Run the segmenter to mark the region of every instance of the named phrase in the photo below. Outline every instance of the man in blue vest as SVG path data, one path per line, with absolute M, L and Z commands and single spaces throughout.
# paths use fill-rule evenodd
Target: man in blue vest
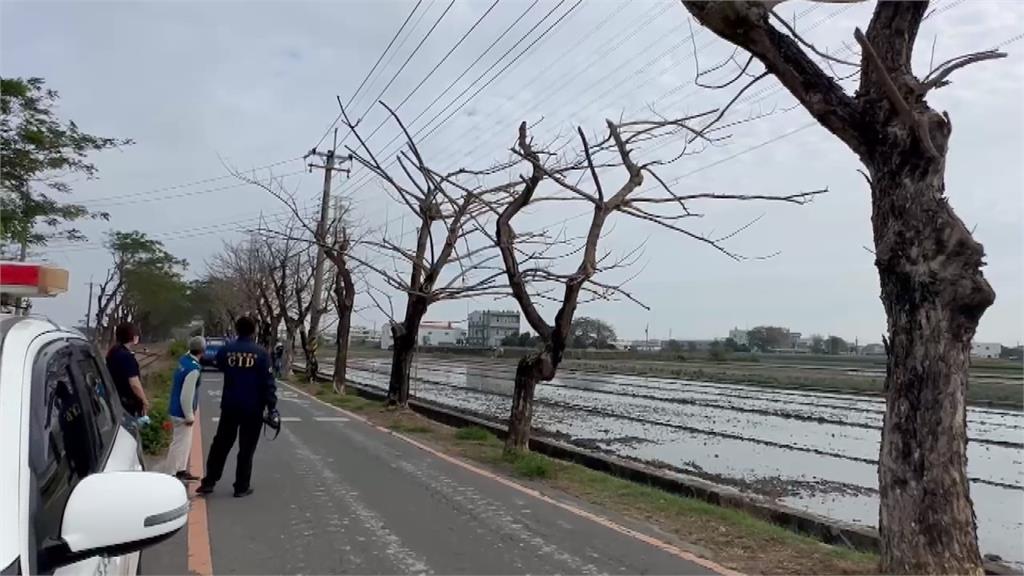
M 172 440 L 168 451 L 166 471 L 172 473 L 182 481 L 192 481 L 200 479 L 191 474 L 188 469 L 190 451 L 192 444 L 192 432 L 198 406 L 198 391 L 202 369 L 200 363 L 205 350 L 205 340 L 200 336 L 194 336 L 188 343 L 188 352 L 180 358 L 178 367 L 174 375 L 169 402 L 168 413 L 173 426 Z
M 210 494 L 221 477 L 226 459 L 237 438 L 239 446 L 234 487 L 234 497 L 243 497 L 252 493 L 251 476 L 253 459 L 264 421 L 264 411 L 270 421 L 278 422 L 276 386 L 269 353 L 254 341 L 256 326 L 252 318 L 242 317 L 235 322 L 236 339 L 223 346 L 216 354 L 215 364 L 224 376 L 220 418 L 207 461 L 206 474 L 197 490 L 198 494 Z

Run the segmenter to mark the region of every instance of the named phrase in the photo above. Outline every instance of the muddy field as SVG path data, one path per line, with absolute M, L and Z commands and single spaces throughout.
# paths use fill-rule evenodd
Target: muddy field
M 566 371 L 552 382 L 537 388 L 534 427 L 578 445 L 612 453 L 744 490 L 834 518 L 872 526 L 877 522 L 877 461 L 883 405 L 878 398 L 635 376 Z M 983 550 L 1024 566 L 1020 543 L 1024 537 L 1024 414 L 1016 411 L 970 407 L 968 415 L 969 437 L 969 473 Z M 480 359 L 439 359 L 426 357 L 417 362 L 413 370 L 412 395 L 497 420 L 508 416 L 513 368 L 509 364 Z M 347 374 L 355 382 L 386 388 L 388 359 L 355 359 Z

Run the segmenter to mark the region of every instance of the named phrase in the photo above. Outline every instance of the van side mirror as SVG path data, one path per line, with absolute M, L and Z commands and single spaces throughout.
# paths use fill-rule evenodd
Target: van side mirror
M 123 555 L 137 551 L 168 538 L 186 523 L 189 510 L 188 494 L 179 480 L 166 474 L 138 471 L 93 473 L 79 482 L 72 492 L 65 507 L 60 539 L 44 543 L 40 551 L 40 571 L 46 572 L 90 557 Z

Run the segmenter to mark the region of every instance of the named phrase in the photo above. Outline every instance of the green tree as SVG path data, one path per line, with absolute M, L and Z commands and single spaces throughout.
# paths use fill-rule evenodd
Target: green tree
M 754 350 L 766 350 L 780 348 L 790 348 L 790 342 L 789 329 L 773 326 L 758 326 L 748 331 L 748 337 L 749 347 Z
M 827 348 L 825 339 L 819 334 L 815 334 L 810 337 L 811 341 L 810 350 L 814 353 L 818 354 L 822 354 L 827 353 Z
M 57 238 L 73 241 L 85 239 L 80 230 L 66 225 L 84 218 L 109 218 L 105 212 L 94 212 L 79 204 L 62 202 L 50 193 L 67 194 L 72 190 L 68 178 L 74 176 L 96 177 L 97 169 L 87 158 L 91 152 L 131 144 L 131 140 L 100 137 L 82 132 L 73 120 L 65 122 L 57 118 L 54 110 L 58 97 L 57 92 L 44 86 L 42 78 L 1 78 L 0 83 L 0 151 L 0 211 L 4 215 L 0 224 L 0 243 L 6 253 L 8 247 L 18 246 L 22 260 L 29 248 Z
M 616 337 L 614 329 L 606 322 L 599 319 L 587 317 L 580 317 L 573 320 L 570 328 L 568 340 L 571 348 L 607 348 Z
M 188 286 L 181 277 L 188 263 L 169 253 L 160 241 L 149 238 L 145 233 L 137 231 L 126 232 L 116 231 L 110 233 L 105 244 L 112 256 L 113 263 L 97 294 L 95 324 L 97 328 L 96 335 L 99 340 L 110 339 L 112 327 L 123 321 L 130 321 L 138 325 L 146 336 L 155 338 L 165 336 L 171 329 L 188 321 L 191 315 L 188 305 Z
M 849 348 L 849 344 L 841 337 L 830 335 L 826 342 L 826 346 L 828 354 L 836 355 L 848 353 Z

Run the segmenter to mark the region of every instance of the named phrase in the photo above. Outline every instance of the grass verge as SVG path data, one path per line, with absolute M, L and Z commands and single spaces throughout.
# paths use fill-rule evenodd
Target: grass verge
M 383 404 L 349 394 L 339 396 L 329 386 L 305 383 L 295 385 L 331 404 L 359 413 L 374 423 L 399 433 L 416 434 L 417 438 L 440 450 L 508 476 L 518 478 L 549 493 L 554 490 L 594 508 L 601 514 L 654 528 L 654 532 L 668 533 L 679 541 L 681 547 L 730 568 L 749 573 L 772 574 L 863 574 L 878 572 L 878 559 L 876 555 L 828 545 L 733 509 L 716 506 L 699 500 L 682 497 L 656 488 L 628 481 L 574 464 L 534 453 L 504 456 L 502 442 L 486 429 L 475 427 L 456 429 L 434 422 L 411 411 L 386 409 Z
M 154 456 L 162 454 L 169 445 L 171 437 L 170 421 L 168 413 L 169 400 L 173 371 L 170 367 L 145 371 L 142 375 L 142 383 L 150 403 L 150 409 L 148 413 L 150 424 L 140 427 L 140 434 L 144 452 Z

